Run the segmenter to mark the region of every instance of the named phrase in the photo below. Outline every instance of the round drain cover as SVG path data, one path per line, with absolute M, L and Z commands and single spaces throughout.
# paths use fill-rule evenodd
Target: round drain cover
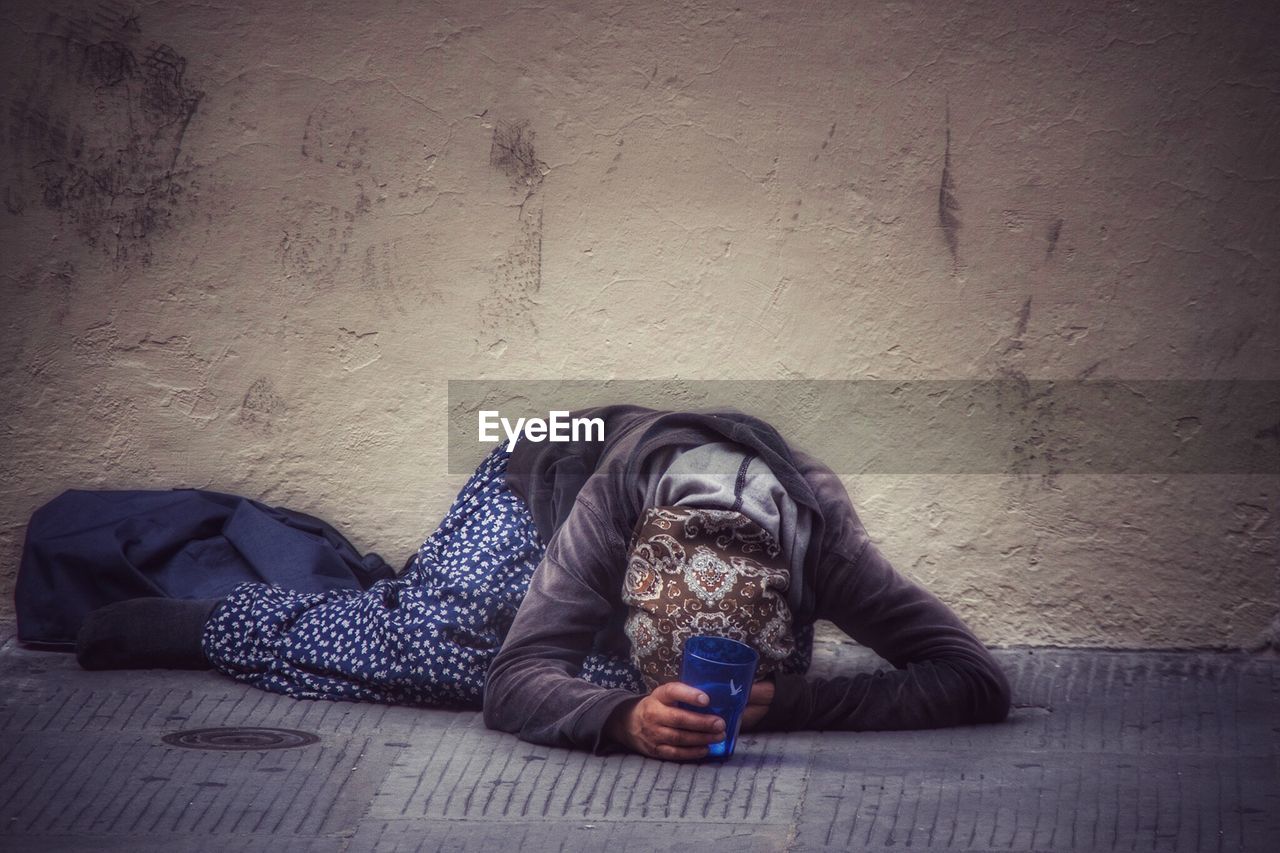
M 182 748 L 213 750 L 267 750 L 295 748 L 317 743 L 320 739 L 312 733 L 285 729 L 250 727 L 216 727 L 175 732 L 162 736 L 162 742 Z

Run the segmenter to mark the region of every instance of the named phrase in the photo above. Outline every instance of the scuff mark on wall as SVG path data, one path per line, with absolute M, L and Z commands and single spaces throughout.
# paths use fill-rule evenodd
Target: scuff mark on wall
M 477 342 L 493 354 L 492 346 L 504 338 L 534 338 L 537 333 L 534 311 L 542 282 L 542 209 L 540 205 L 523 213 L 520 219 L 520 229 L 514 244 L 495 268 L 489 293 L 479 304 L 480 327 L 485 337 Z
M 308 168 L 307 175 L 325 181 L 321 174 L 331 170 L 344 174 L 354 195 L 351 202 L 342 205 L 358 216 L 391 210 L 403 214 L 424 212 L 434 204 L 439 190 L 431 175 L 442 150 L 447 148 L 451 129 L 446 120 L 428 102 L 408 94 L 384 81 L 344 81 L 311 107 L 302 123 L 299 144 L 300 159 L 321 168 Z M 387 121 L 387 103 L 393 103 L 394 121 Z
M 285 226 L 276 252 L 286 277 L 294 283 L 293 292 L 304 300 L 318 291 L 332 288 L 349 249 L 354 232 L 355 212 L 332 205 L 286 198 L 280 207 Z
M 440 305 L 445 301 L 439 287 L 433 283 L 430 269 L 418 265 L 411 277 L 403 272 L 397 242 L 389 241 L 366 247 L 360 274 L 360 286 L 365 292 L 370 293 L 383 310 L 400 316 L 426 305 Z
M 526 119 L 514 122 L 498 121 L 493 130 L 490 152 L 490 165 L 509 177 L 513 191 L 525 194 L 519 205 L 519 228 L 514 244 L 495 268 L 489 293 L 478 305 L 482 337 L 477 339 L 477 345 L 491 355 L 501 355 L 505 350 L 505 343 L 499 347 L 499 343 L 512 338 L 537 337 L 537 326 L 532 314 L 542 285 L 543 208 L 541 198 L 534 206 L 527 206 L 541 185 L 548 170 L 539 158 L 533 145 L 534 133 Z
M 401 313 L 406 309 L 400 295 L 400 290 L 392 261 L 392 245 L 384 243 L 378 246 L 370 246 L 366 248 L 361 270 L 360 280 L 362 288 L 367 292 L 372 293 L 375 299 L 386 309 Z
M 945 113 L 945 136 L 943 166 L 939 189 L 938 216 L 945 241 L 954 263 L 959 264 L 959 242 L 958 237 L 961 224 L 956 212 L 961 208 L 956 196 L 951 157 L 951 129 L 949 103 Z
M 1053 256 L 1060 238 L 1064 222 L 1063 218 L 1057 217 L 1048 226 L 1046 237 L 1047 241 L 1046 256 L 1046 260 Z
M 10 102 L 6 142 L 18 165 L 4 191 L 6 210 L 18 216 L 34 201 L 60 213 L 89 245 L 98 247 L 120 266 L 133 257 L 144 263 L 152 259 L 152 237 L 170 225 L 181 205 L 198 190 L 190 158 L 181 163 L 183 138 L 203 95 L 186 81 L 187 60 L 165 44 L 143 45 L 138 15 L 119 13 L 106 5 L 91 19 L 72 20 L 51 12 L 42 31 L 34 37 L 33 61 L 14 89 L 24 93 Z
M 526 119 L 514 122 L 498 121 L 493 130 L 490 153 L 490 164 L 510 178 L 514 189 L 526 192 L 526 201 L 542 182 L 547 170 L 546 164 L 537 158 L 533 143 L 534 133 Z
M 836 129 L 837 123 L 833 122 L 830 127 L 827 134 L 820 147 L 820 151 L 812 155 L 811 161 L 815 162 L 818 161 L 821 153 L 827 149 L 834 135 Z
M 987 360 L 988 365 L 987 369 L 998 373 L 1012 370 L 1016 375 L 1025 377 L 1021 372 L 1013 368 L 1014 359 L 1022 353 L 1026 345 L 1025 338 L 1030 322 L 1033 297 L 1027 296 L 1019 310 L 1013 332 L 997 339 L 988 352 L 995 355 Z
M 367 126 L 349 126 L 349 110 L 332 111 L 327 103 L 314 108 L 307 118 L 301 143 L 301 154 L 319 163 L 330 162 L 337 168 L 354 174 L 364 166 L 368 157 L 369 133 Z
M 355 239 L 358 224 L 376 220 L 380 214 L 421 216 L 435 203 L 438 191 L 430 175 L 441 150 L 447 146 L 449 127 L 430 106 L 384 83 L 363 81 L 344 84 L 312 106 L 301 126 L 298 152 L 309 178 L 351 194 L 349 202 L 331 194 L 326 201 L 286 196 L 280 203 L 281 236 L 276 252 L 293 296 L 304 301 L 343 282 L 357 281 L 389 309 L 402 312 L 407 306 L 403 289 L 395 280 L 391 240 L 361 247 Z M 388 99 L 396 104 L 396 122 L 387 122 L 385 114 L 370 107 Z M 344 178 L 333 183 L 332 172 L 339 172 Z
M 276 421 L 285 414 L 287 407 L 284 399 L 277 394 L 273 383 L 268 377 L 261 377 L 254 381 L 244 395 L 236 421 L 241 424 L 260 431 L 270 433 Z
M 1008 470 L 1016 476 L 1018 498 L 1010 492 L 1008 510 L 1013 512 L 1019 500 L 1044 489 L 1055 489 L 1062 470 L 1059 446 L 1049 440 L 1052 435 L 1063 441 L 1059 420 L 1069 416 L 1068 404 L 1055 396 L 1053 384 L 1033 386 L 1023 366 L 1027 357 L 1026 338 L 1032 316 L 1033 296 L 1027 295 L 1019 309 L 1011 334 L 999 337 L 989 349 L 980 366 L 982 373 L 993 377 L 997 410 L 1012 427 L 1011 433 L 996 440 L 1008 441 Z M 1034 548 L 1028 553 L 1038 559 L 1038 551 Z

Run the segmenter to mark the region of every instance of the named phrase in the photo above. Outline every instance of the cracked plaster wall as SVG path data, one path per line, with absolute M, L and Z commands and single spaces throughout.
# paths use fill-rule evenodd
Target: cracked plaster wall
M 0 588 L 10 592 L 28 513 L 66 487 L 203 487 L 240 493 L 318 514 L 397 564 L 435 524 L 463 479 L 445 469 L 446 381 L 451 378 L 1082 378 L 1275 378 L 1280 376 L 1280 106 L 1279 15 L 1271 3 L 1096 2 L 1037 6 L 992 2 L 559 2 L 519 5 L 488 2 L 22 3 L 4 5 L 0 249 L 3 253 L 3 453 L 0 457 Z M 1277 480 L 1276 476 L 990 476 L 847 477 L 867 527 L 898 566 L 951 602 L 988 642 L 1127 646 L 1256 645 L 1277 629 Z

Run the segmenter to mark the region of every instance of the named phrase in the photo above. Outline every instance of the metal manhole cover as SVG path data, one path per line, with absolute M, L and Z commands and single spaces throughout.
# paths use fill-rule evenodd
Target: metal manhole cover
M 170 745 L 183 748 L 213 750 L 270 750 L 296 748 L 316 743 L 320 740 L 315 734 L 296 730 L 250 727 L 216 727 L 175 732 L 163 736 L 162 741 Z

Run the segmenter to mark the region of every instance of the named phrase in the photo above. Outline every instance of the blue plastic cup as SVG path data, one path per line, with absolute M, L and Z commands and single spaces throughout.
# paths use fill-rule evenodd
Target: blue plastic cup
M 725 721 L 725 739 L 709 745 L 709 757 L 726 759 L 732 756 L 743 713 L 747 705 L 758 661 L 758 653 L 748 645 L 731 639 L 712 636 L 699 635 L 687 639 L 682 657 L 681 682 L 699 689 L 709 697 L 709 703 L 706 707 L 683 706 L 693 711 L 717 715 Z

